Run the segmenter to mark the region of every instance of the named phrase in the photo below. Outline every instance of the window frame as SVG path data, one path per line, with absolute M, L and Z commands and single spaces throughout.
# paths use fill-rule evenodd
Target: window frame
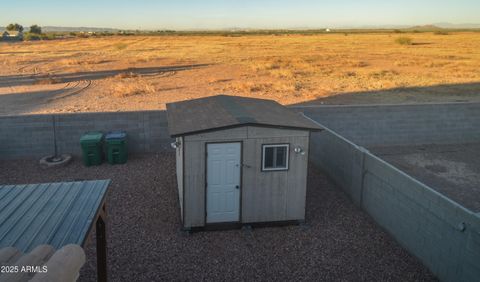
M 262 144 L 261 166 L 261 172 L 282 171 L 288 171 L 289 169 L 289 157 L 290 144 L 288 143 L 280 143 L 276 144 Z M 273 168 L 266 168 L 265 165 L 265 154 L 266 148 L 277 148 L 279 147 L 286 147 L 286 158 L 285 167 Z

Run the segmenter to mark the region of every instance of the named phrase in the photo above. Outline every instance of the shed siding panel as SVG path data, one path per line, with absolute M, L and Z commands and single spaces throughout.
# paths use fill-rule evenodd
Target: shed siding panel
M 267 142 L 271 142 L 271 139 L 248 139 L 248 150 L 249 154 L 245 157 L 248 161 L 249 167 L 244 169 L 243 174 L 244 183 L 242 186 L 243 197 L 242 202 L 242 212 L 243 216 L 242 220 L 245 222 L 255 222 L 276 221 L 283 220 L 285 215 L 286 189 L 287 172 L 283 171 L 273 172 L 261 172 L 261 144 Z
M 257 205 L 251 204 L 255 199 L 255 194 L 253 191 L 258 188 L 257 181 L 257 174 L 252 172 L 259 170 L 260 168 L 259 164 L 256 160 L 256 139 L 246 139 L 243 144 L 243 167 L 242 171 L 241 200 L 241 222 L 252 222 L 252 219 L 257 211 L 256 212 Z
M 242 208 L 243 222 L 261 222 L 295 220 L 304 220 L 305 199 L 307 168 L 308 163 L 307 154 L 303 155 L 294 153 L 293 150 L 296 146 L 301 146 L 304 150 L 308 150 L 308 137 L 293 137 L 284 137 L 253 139 L 249 139 L 245 142 L 246 146 L 244 156 L 244 163 L 250 166 L 243 169 L 242 202 Z M 289 171 L 279 171 L 261 172 L 262 144 L 271 144 L 273 143 L 290 143 L 289 162 Z
M 181 215 L 182 220 L 183 218 L 183 152 L 184 146 L 183 141 L 183 137 L 179 137 L 175 139 L 178 143 L 179 141 L 181 145 L 176 148 L 176 174 L 177 178 L 178 196 Z
M 302 147 L 305 153 L 304 155 L 294 153 L 291 147 L 292 158 L 290 160 L 290 171 L 288 175 L 287 196 L 287 203 L 286 220 L 305 220 L 305 214 L 306 190 L 307 185 L 308 163 L 309 141 L 309 137 L 305 137 L 301 138 L 295 138 L 295 142 L 291 143 Z
M 205 225 L 205 150 L 205 146 L 203 142 L 185 142 L 185 159 L 184 157 L 185 165 L 185 181 L 184 185 L 185 193 L 185 198 L 184 202 L 185 206 L 184 210 L 185 214 L 184 219 L 184 227 L 200 227 Z
M 185 136 L 185 139 L 187 142 L 192 141 L 202 141 L 213 142 L 213 140 L 220 141 L 225 140 L 229 140 L 237 138 L 238 139 L 243 139 L 247 137 L 247 127 L 237 127 L 239 128 L 234 128 L 228 129 L 209 132 L 198 134 Z
M 249 126 L 248 129 L 248 138 L 267 138 L 278 137 L 297 136 L 309 137 L 309 132 L 304 130 L 285 129 L 275 128 L 263 127 L 253 126 Z

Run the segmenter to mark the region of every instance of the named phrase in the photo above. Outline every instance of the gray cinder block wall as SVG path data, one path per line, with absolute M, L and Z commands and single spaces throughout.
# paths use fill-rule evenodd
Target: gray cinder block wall
M 49 115 L 40 115 L 38 116 L 23 116 L 1 117 L 0 120 L 0 159 L 7 159 L 25 156 L 39 156 L 44 154 L 53 152 L 54 148 L 53 117 Z
M 423 104 L 401 105 L 383 105 L 329 106 L 297 106 L 291 108 L 303 112 L 312 119 L 328 127 L 349 140 L 363 146 L 417 145 L 426 144 L 446 144 L 480 142 L 480 103 L 448 103 L 446 104 Z
M 345 106 L 293 106 L 294 110 L 301 111 L 316 121 L 327 126 L 352 141 L 363 146 L 428 144 L 433 143 L 464 143 L 480 141 L 480 103 L 454 103 L 450 104 L 401 105 Z M 129 150 L 133 152 L 153 152 L 169 149 L 169 143 L 174 142 L 168 137 L 166 115 L 166 111 L 142 111 L 134 112 L 87 113 L 69 114 L 12 116 L 0 117 L 0 159 L 31 158 L 45 156 L 54 152 L 54 141 L 57 140 L 58 153 L 70 153 L 76 155 L 80 155 L 79 139 L 82 134 L 87 131 L 97 130 L 106 131 L 118 129 L 126 130 L 129 135 Z
M 433 190 L 351 142 L 331 130 L 327 130 L 312 135 L 310 160 L 324 170 L 352 199 L 359 206 L 370 214 L 376 222 L 388 231 L 400 244 L 417 257 L 435 274 L 443 281 L 477 281 L 480 276 L 480 214 L 475 214 Z
M 128 134 L 127 141 L 129 151 L 137 153 L 148 152 L 156 152 L 170 149 L 170 144 L 172 140 L 168 135 L 166 115 L 166 111 L 143 111 L 139 112 L 84 113 L 74 114 L 38 115 L 14 116 L 0 117 L 0 159 L 16 159 L 40 157 L 54 153 L 54 145 L 56 140 L 58 153 L 69 153 L 77 156 L 81 154 L 81 150 L 79 140 L 82 134 L 88 131 L 100 131 L 107 132 L 113 130 L 126 130 Z

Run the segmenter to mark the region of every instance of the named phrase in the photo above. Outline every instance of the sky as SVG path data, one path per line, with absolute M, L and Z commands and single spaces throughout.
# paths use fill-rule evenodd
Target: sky
M 25 26 L 36 24 L 41 26 L 100 27 L 127 29 L 214 29 L 237 28 L 323 28 L 375 26 L 380 25 L 419 25 L 446 22 L 455 24 L 468 23 L 480 23 L 480 0 L 362 0 L 275 0 L 168 0 L 59 0 L 0 0 L 0 26 L 4 26 L 11 22 L 17 22 Z

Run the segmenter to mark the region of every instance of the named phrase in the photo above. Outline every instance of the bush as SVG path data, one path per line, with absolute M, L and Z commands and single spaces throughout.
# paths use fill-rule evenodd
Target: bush
M 401 45 L 412 45 L 413 43 L 411 38 L 407 37 L 400 37 L 396 39 L 395 42 Z
M 449 33 L 445 31 L 435 31 L 434 34 L 437 35 L 449 35 Z
M 32 25 L 31 27 L 30 25 L 30 29 L 29 32 L 35 34 L 41 34 L 42 32 L 41 27 L 37 25 Z
M 392 32 L 397 33 L 404 33 L 400 30 L 396 29 Z
M 41 39 L 46 40 L 52 40 L 56 39 L 55 36 L 56 35 L 51 33 L 47 34 L 43 33 L 42 35 L 41 33 Z
M 29 32 L 30 33 L 25 33 L 23 39 L 26 41 L 30 41 L 39 40 L 41 39 L 40 35 L 31 33 Z

